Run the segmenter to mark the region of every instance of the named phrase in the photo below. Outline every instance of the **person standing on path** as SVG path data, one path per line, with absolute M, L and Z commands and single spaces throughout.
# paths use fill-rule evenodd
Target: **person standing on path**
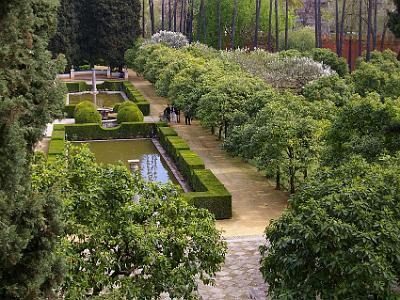
M 177 123 L 180 123 L 180 117 L 181 113 L 179 108 L 177 107 L 175 107 L 175 111 L 177 119 Z
M 185 124 L 187 125 L 191 125 L 191 118 L 189 110 L 186 108 L 185 109 L 184 113 L 185 117 Z
M 170 115 L 170 119 L 171 123 L 177 123 L 177 119 L 176 108 L 173 106 L 172 106 Z

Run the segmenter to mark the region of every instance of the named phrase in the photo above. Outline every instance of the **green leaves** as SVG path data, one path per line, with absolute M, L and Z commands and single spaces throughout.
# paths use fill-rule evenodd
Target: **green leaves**
M 303 187 L 290 201 L 290 207 L 279 220 L 273 222 L 265 232 L 270 242 L 270 247 L 262 247 L 262 271 L 265 279 L 270 285 L 271 294 L 273 298 L 287 297 L 291 299 L 315 298 L 317 294 L 323 299 L 364 299 L 373 297 L 380 299 L 396 299 L 400 296 L 396 287 L 400 275 L 397 268 L 399 261 L 399 225 L 398 221 L 400 212 L 398 204 L 400 183 L 399 170 L 400 166 L 398 157 L 384 158 L 381 165 L 376 164 L 370 165 L 358 157 L 353 157 L 350 161 L 335 169 L 323 169 L 307 182 Z
M 221 237 L 220 232 L 215 229 L 215 221 L 211 214 L 205 210 L 199 210 L 186 203 L 174 186 L 143 182 L 136 174 L 132 174 L 122 165 L 97 165 L 91 152 L 85 147 L 81 149 L 70 146 L 67 151 L 68 155 L 53 164 L 35 166 L 38 173 L 34 176 L 47 188 L 60 183 L 63 195 L 66 224 L 66 230 L 63 239 L 63 250 L 68 270 L 61 292 L 68 299 L 85 299 L 89 296 L 96 300 L 102 290 L 109 296 L 116 295 L 120 297 L 149 299 L 157 297 L 165 291 L 172 297 L 181 297 L 188 298 L 197 287 L 196 278 L 200 277 L 204 283 L 211 283 L 212 277 L 219 269 L 224 260 L 226 246 Z M 47 177 L 50 172 L 56 179 L 59 173 L 63 174 L 63 180 L 51 182 L 39 180 L 43 176 Z

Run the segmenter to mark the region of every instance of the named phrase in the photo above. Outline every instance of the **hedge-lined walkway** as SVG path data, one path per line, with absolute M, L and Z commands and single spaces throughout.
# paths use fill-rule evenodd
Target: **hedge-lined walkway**
M 200 126 L 197 121 L 190 126 L 182 125 L 178 124 L 173 126 L 179 135 L 187 141 L 191 149 L 197 153 L 204 160 L 206 167 L 213 172 L 232 194 L 233 219 L 217 221 L 217 226 L 224 230 L 224 237 L 240 236 L 262 235 L 266 226 L 270 219 L 274 219 L 280 216 L 287 203 L 287 194 L 275 190 L 273 186 L 252 166 L 237 158 L 230 157 L 225 151 L 221 149 L 221 143 L 205 129 Z M 130 80 L 151 104 L 151 118 L 156 121 L 168 103 L 167 99 L 157 96 L 154 88 L 152 84 L 143 78 L 137 76 L 135 72 L 131 71 L 129 73 Z

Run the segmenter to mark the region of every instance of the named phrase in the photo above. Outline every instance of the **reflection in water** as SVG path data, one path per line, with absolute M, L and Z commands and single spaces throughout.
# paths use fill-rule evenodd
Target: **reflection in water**
M 126 140 L 122 141 L 115 140 L 111 141 L 94 141 L 86 142 L 91 150 L 95 155 L 97 161 L 101 163 L 116 163 L 119 161 L 123 162 L 129 169 L 128 160 L 139 160 L 139 170 L 142 177 L 146 180 L 154 182 L 154 181 L 164 183 L 171 181 L 176 184 L 178 183 L 172 173 L 151 140 Z

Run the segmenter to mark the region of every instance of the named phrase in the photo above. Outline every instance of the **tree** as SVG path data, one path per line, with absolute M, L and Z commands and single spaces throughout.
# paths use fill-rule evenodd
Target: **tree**
M 288 39 L 289 21 L 289 0 L 285 0 L 285 50 L 288 50 Z
M 274 13 L 275 11 L 275 50 L 278 51 L 279 47 L 279 15 L 278 0 L 275 0 Z
M 140 23 L 141 5 L 140 0 L 119 0 L 111 2 L 107 0 L 88 0 L 84 1 L 74 0 L 61 0 L 61 4 L 59 12 L 59 21 L 55 38 L 50 45 L 50 50 L 55 54 L 66 52 L 69 65 L 93 64 L 100 63 L 108 65 L 112 67 L 122 67 L 124 64 L 124 54 L 127 49 L 132 46 L 134 42 L 141 33 Z M 63 21 L 63 17 L 72 15 L 71 23 Z M 61 36 L 65 42 L 59 43 Z M 68 42 L 68 47 L 62 46 Z
M 369 61 L 370 57 L 371 49 L 371 40 L 372 22 L 372 13 L 373 5 L 372 7 L 373 1 L 374 0 L 368 0 L 368 8 L 367 27 L 367 42 L 366 57 L 366 61 Z
M 38 191 L 48 190 L 57 185 L 61 190 L 67 220 L 66 231 L 63 237 L 63 251 L 67 265 L 67 275 L 60 294 L 67 299 L 96 299 L 102 291 L 109 298 L 128 299 L 149 299 L 158 298 L 164 291 L 174 298 L 183 298 L 188 299 L 197 288 L 197 277 L 205 284 L 211 283 L 215 274 L 220 268 L 224 260 L 226 245 L 221 236 L 220 232 L 215 229 L 215 219 L 206 209 L 198 209 L 188 204 L 173 185 L 160 185 L 144 182 L 138 174 L 131 174 L 124 165 L 100 165 L 96 163 L 94 155 L 86 148 L 79 149 L 71 146 L 65 156 L 53 163 L 38 163 L 35 184 Z
M 367 163 L 359 157 L 353 157 L 349 162 L 334 169 L 325 168 L 321 170 L 305 184 L 303 188 L 289 200 L 289 208 L 280 219 L 273 222 L 266 230 L 266 236 L 270 245 L 261 247 L 262 259 L 261 271 L 269 287 L 271 299 L 396 299 L 400 297 L 397 287 L 400 278 L 398 269 L 400 253 L 400 228 L 398 224 L 400 213 L 398 206 L 400 191 L 400 162 L 398 157 L 392 158 L 384 157 L 380 165 Z
M 268 51 L 272 51 L 272 20 L 273 4 L 273 0 L 269 0 L 270 5 L 269 6 L 268 24 L 267 44 L 267 49 Z
M 234 0 L 234 6 L 233 10 L 232 25 L 231 42 L 231 49 L 235 49 L 235 42 L 236 26 L 237 8 L 237 0 Z
M 362 53 L 362 11 L 363 11 L 362 9 L 363 5 L 362 7 L 363 0 L 359 0 L 359 12 L 358 16 L 359 20 L 358 36 L 358 56 L 361 57 Z
M 256 0 L 256 22 L 254 38 L 253 48 L 258 48 L 258 36 L 259 26 L 260 12 L 261 0 Z
M 398 38 L 400 37 L 400 0 L 394 0 L 394 3 L 396 8 L 393 12 L 389 12 L 388 15 L 389 16 L 388 23 L 388 27 L 394 35 Z
M 56 79 L 56 74 L 64 70 L 64 59 L 52 60 L 51 55 L 47 50 L 49 39 L 55 33 L 58 1 L 36 0 L 0 1 L 0 82 L 0 232 L 0 299 L 42 299 L 55 297 L 53 293 L 62 278 L 62 262 L 57 254 L 58 236 L 61 232 L 60 211 L 58 194 L 54 191 L 43 193 L 35 193 L 31 188 L 31 172 L 30 164 L 35 144 L 41 139 L 46 124 L 61 116 L 64 99 L 64 90 Z
M 150 22 L 151 34 L 153 35 L 155 32 L 155 28 L 154 11 L 154 4 L 153 0 L 149 0 L 149 6 Z

